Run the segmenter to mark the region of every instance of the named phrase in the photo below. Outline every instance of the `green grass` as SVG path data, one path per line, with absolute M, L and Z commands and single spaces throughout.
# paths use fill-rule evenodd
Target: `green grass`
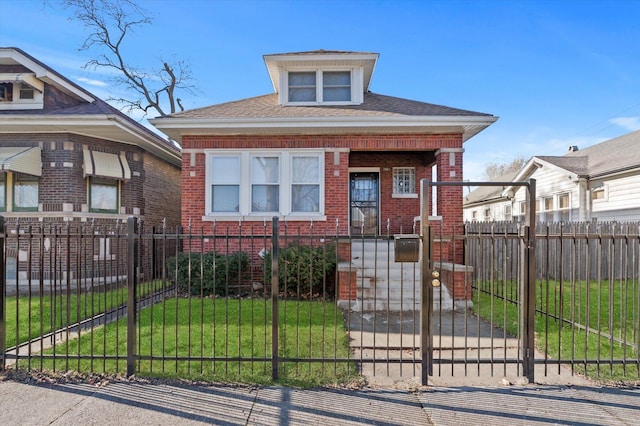
M 139 312 L 138 352 L 143 359 L 138 362 L 136 375 L 211 381 L 271 384 L 271 302 L 258 299 L 196 299 L 172 298 Z M 348 358 L 350 353 L 347 335 L 341 315 L 333 302 L 280 302 L 279 312 L 280 326 L 279 338 L 280 358 L 298 358 L 301 362 L 280 362 L 278 383 L 295 386 L 309 387 L 350 382 L 358 378 L 354 362 L 310 362 L 311 358 Z M 46 369 L 75 369 L 81 372 L 126 373 L 126 319 L 116 322 L 96 329 L 91 333 L 86 332 L 78 339 L 57 345 L 54 353 L 58 355 L 77 354 L 100 356 L 105 354 L 118 359 L 84 359 L 67 361 L 63 359 L 45 359 L 42 367 Z M 243 358 L 248 360 L 180 360 L 180 357 Z
M 13 296 L 6 299 L 6 346 L 11 347 L 54 331 L 67 325 L 75 323 L 123 304 L 127 299 L 127 287 L 111 288 L 89 291 L 64 292 L 52 295 Z M 138 288 L 139 295 L 143 296 L 154 290 L 162 289 L 162 282 L 155 281 L 140 284 Z
M 536 282 L 536 305 L 535 332 L 537 348 L 551 358 L 566 361 L 575 360 L 574 368 L 592 378 L 599 379 L 605 378 L 614 380 L 637 379 L 639 373 L 636 365 L 608 365 L 584 362 L 588 360 L 619 360 L 638 361 L 638 350 L 639 330 L 638 283 L 623 281 L 575 282 L 547 280 Z M 503 294 L 516 298 L 516 284 L 512 282 L 494 283 L 493 288 L 488 287 L 490 283 L 483 283 L 485 292 L 474 291 L 474 310 L 483 318 L 513 335 L 518 335 L 518 306 L 501 298 Z

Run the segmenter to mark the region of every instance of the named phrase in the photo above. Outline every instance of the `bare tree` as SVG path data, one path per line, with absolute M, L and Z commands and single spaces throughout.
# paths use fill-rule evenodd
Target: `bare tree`
M 181 99 L 175 96 L 181 91 L 191 94 L 196 92 L 190 68 L 185 62 L 174 58 L 170 61 L 160 59 L 161 65 L 157 69 L 149 70 L 132 65 L 126 57 L 123 47 L 126 38 L 134 33 L 136 28 L 152 24 L 152 20 L 146 11 L 137 5 L 134 0 L 59 0 L 64 6 L 71 9 L 75 20 L 83 23 L 89 33 L 79 50 L 96 51 L 97 57 L 85 64 L 85 68 L 104 68 L 116 71 L 112 80 L 116 84 L 127 89 L 132 94 L 132 98 L 111 97 L 106 100 L 120 103 L 126 111 L 141 110 L 146 115 L 154 109 L 161 117 L 177 111 L 176 107 L 183 111 Z
M 485 166 L 484 175 L 485 179 L 488 181 L 496 180 L 498 178 L 509 173 L 516 173 L 520 171 L 527 161 L 523 156 L 519 156 L 510 162 L 506 163 L 499 163 L 493 162 L 489 163 Z

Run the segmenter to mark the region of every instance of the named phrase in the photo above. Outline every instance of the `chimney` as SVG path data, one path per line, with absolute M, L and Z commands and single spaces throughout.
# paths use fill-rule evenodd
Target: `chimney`
M 568 152 L 574 152 L 578 151 L 578 146 L 574 145 L 570 146 L 569 145 Z

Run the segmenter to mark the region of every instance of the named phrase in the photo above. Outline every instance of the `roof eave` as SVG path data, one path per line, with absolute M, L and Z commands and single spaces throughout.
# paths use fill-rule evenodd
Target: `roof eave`
M 174 140 L 181 141 L 183 134 L 214 134 L 218 135 L 263 134 L 336 134 L 353 133 L 382 134 L 391 132 L 398 133 L 462 133 L 464 142 L 483 130 L 496 121 L 499 117 L 491 116 L 452 116 L 448 117 L 436 116 L 405 116 L 401 117 L 328 117 L 244 118 L 223 119 L 213 118 L 161 118 L 148 120 L 150 123 Z
M 97 138 L 110 140 L 130 145 L 136 145 L 164 160 L 178 166 L 181 166 L 181 155 L 179 149 L 169 146 L 170 141 L 163 141 L 158 134 L 157 139 L 116 114 L 69 115 L 59 116 L 46 115 L 40 116 L 26 114 L 22 115 L 0 115 L 0 133 L 66 133 L 79 134 Z

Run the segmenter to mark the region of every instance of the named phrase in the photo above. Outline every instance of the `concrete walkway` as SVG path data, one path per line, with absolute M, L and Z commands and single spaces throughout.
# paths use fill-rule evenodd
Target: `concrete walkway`
M 184 425 L 207 424 L 232 425 L 460 425 L 488 424 L 492 425 L 561 424 L 586 425 L 636 425 L 640 416 L 640 388 L 606 388 L 594 386 L 561 386 L 539 385 L 496 387 L 426 387 L 409 390 L 375 388 L 353 389 L 319 389 L 307 390 L 278 387 L 251 387 L 227 385 L 175 385 L 122 380 L 111 381 L 50 384 L 5 380 L 0 377 L 0 425 Z

